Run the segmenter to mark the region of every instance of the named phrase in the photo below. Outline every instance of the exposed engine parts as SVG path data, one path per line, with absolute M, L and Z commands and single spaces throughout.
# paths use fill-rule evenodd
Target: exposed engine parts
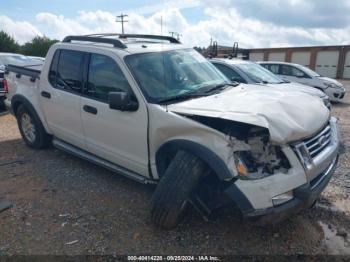
M 279 146 L 271 145 L 269 142 L 268 132 L 262 128 L 252 128 L 247 136 L 244 140 L 239 140 L 231 136 L 229 144 L 233 149 L 233 155 L 240 178 L 245 179 L 259 179 L 275 173 L 276 171 L 286 173 L 290 166 L 288 161 Z

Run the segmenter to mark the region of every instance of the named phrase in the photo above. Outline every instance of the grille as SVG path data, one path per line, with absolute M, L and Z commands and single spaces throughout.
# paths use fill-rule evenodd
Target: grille
M 331 141 L 331 126 L 328 124 L 325 128 L 314 136 L 308 139 L 306 139 L 299 143 L 295 145 L 295 148 L 297 153 L 303 162 L 308 162 L 307 159 L 311 160 L 318 156 L 330 143 Z
M 321 153 L 324 148 L 328 146 L 331 141 L 331 127 L 328 125 L 319 133 L 315 136 L 309 139 L 304 141 L 305 144 L 308 150 L 311 157 L 314 158 L 320 153 Z

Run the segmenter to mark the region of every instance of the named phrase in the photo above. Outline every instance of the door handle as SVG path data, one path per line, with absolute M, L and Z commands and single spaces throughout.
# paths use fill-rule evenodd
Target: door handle
M 91 106 L 85 105 L 83 107 L 84 111 L 85 111 L 92 114 L 96 115 L 97 113 L 98 112 L 96 108 Z
M 49 92 L 43 91 L 41 92 L 41 96 L 49 99 L 51 98 L 51 94 Z

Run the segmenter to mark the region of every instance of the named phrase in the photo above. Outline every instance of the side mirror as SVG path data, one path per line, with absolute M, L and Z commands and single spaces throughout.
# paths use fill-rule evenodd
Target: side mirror
M 131 95 L 126 92 L 110 92 L 108 96 L 109 104 L 109 108 L 112 109 L 123 111 L 131 111 L 129 112 L 136 111 L 138 108 L 138 104 L 137 102 L 132 100 Z

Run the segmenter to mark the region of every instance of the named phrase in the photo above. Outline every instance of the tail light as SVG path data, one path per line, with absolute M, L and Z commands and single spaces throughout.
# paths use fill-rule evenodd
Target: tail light
M 3 81 L 3 85 L 5 93 L 9 93 L 9 89 L 7 80 L 5 78 Z

